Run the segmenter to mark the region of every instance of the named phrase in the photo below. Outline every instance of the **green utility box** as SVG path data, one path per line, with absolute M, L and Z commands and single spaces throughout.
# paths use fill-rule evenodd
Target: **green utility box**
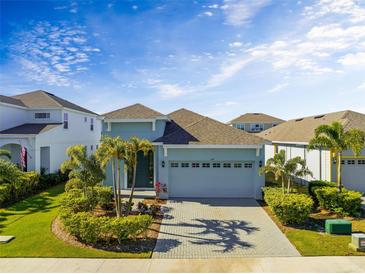
M 349 235 L 352 233 L 352 223 L 349 221 L 341 219 L 329 219 L 331 220 L 326 220 L 325 225 L 325 229 L 326 233 L 332 234 L 336 234 Z

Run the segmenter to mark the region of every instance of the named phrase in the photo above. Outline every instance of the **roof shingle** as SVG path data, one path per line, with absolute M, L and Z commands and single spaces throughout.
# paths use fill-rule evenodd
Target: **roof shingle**
M 6 96 L 2 95 L 0 95 L 0 102 L 6 103 L 9 104 L 16 105 L 24 107 L 26 107 L 22 101 L 21 100 Z
M 168 115 L 172 121 L 168 122 L 163 136 L 154 141 L 158 142 L 162 142 L 166 144 L 177 144 L 226 145 L 257 145 L 265 143 L 263 139 L 254 135 L 232 127 L 220 122 L 193 112 L 185 109 L 181 109 Z
M 11 128 L 1 131 L 0 134 L 26 134 L 24 135 L 31 134 L 37 134 L 45 132 L 62 124 L 63 123 L 26 123 L 28 124 L 24 124 Z
M 32 108 L 58 108 L 63 107 L 83 112 L 91 114 L 99 115 L 89 110 L 70 102 L 52 94 L 42 90 L 38 90 L 36 91 L 30 92 L 13 96 L 11 98 L 19 100 L 27 107 Z
M 263 138 L 271 141 L 292 142 L 309 142 L 314 136 L 314 130 L 319 126 L 324 124 L 328 125 L 335 121 L 341 122 L 346 130 L 348 130 L 351 128 L 357 128 L 365 131 L 365 114 L 360 113 L 348 110 L 344 111 L 336 112 L 331 113 L 307 117 L 290 120 L 286 122 L 280 124 L 275 127 L 266 130 L 257 134 L 259 136 Z
M 134 104 L 114 111 L 103 114 L 104 117 L 108 119 L 154 119 L 165 115 L 159 112 L 145 106 L 141 104 Z
M 286 121 L 263 113 L 246 113 L 230 121 L 229 124 L 236 123 L 281 123 Z

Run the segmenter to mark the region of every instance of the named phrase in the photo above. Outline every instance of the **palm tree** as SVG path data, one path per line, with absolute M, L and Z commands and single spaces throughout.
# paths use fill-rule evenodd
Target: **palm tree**
M 110 163 L 112 170 L 113 188 L 115 204 L 116 211 L 117 217 L 121 217 L 121 210 L 122 212 L 121 205 L 120 195 L 121 189 L 121 161 L 125 162 L 127 153 L 127 147 L 128 149 L 127 143 L 119 137 L 102 136 L 101 144 L 96 152 L 97 156 L 101 163 L 101 166 L 105 169 L 108 163 Z
M 133 170 L 133 177 L 130 196 L 129 199 L 126 214 L 127 217 L 131 211 L 131 207 L 135 188 L 136 180 L 136 174 L 138 161 L 137 160 L 138 152 L 143 152 L 144 156 L 147 156 L 148 152 L 152 150 L 153 146 L 151 142 L 147 140 L 142 140 L 137 137 L 131 137 L 128 143 L 127 155 L 126 160 L 126 164 L 129 168 Z
M 341 180 L 341 160 L 343 151 L 351 149 L 356 157 L 359 155 L 365 144 L 365 132 L 358 129 L 352 128 L 345 132 L 343 125 L 339 122 L 335 121 L 330 125 L 322 125 L 318 126 L 315 130 L 315 137 L 309 141 L 308 150 L 315 149 L 328 149 L 331 153 L 331 158 L 334 154 L 336 158 L 337 179 L 337 183 L 339 191 L 341 191 L 343 186 Z
M 92 188 L 96 185 L 101 183 L 105 177 L 100 163 L 94 154 L 88 156 L 85 145 L 75 145 L 71 146 L 67 149 L 67 154 L 70 158 L 62 163 L 61 168 L 62 172 L 70 171 L 69 176 L 70 180 L 79 180 L 83 185 L 85 196 L 87 193 L 87 188 L 90 187 Z
M 285 181 L 284 183 L 285 177 L 285 152 L 284 150 L 280 150 L 279 152 L 274 155 L 274 157 L 267 160 L 266 165 L 260 168 L 259 173 L 260 175 L 272 173 L 275 177 L 275 180 L 278 181 L 280 180 L 282 184 L 282 189 L 284 193 L 285 191 Z
M 4 149 L 0 149 L 0 157 L 3 156 L 7 157 L 10 161 L 11 158 L 11 152 L 8 150 Z
M 306 161 L 300 157 L 299 156 L 291 159 L 286 162 L 284 166 L 285 171 L 287 178 L 287 192 L 290 193 L 291 189 L 291 185 L 292 181 L 296 178 L 301 177 L 308 175 L 312 176 L 312 172 L 310 171 L 306 165 Z

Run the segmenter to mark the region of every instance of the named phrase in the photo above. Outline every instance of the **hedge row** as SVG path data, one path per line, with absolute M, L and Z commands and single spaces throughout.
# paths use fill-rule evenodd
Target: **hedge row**
M 304 223 L 307 219 L 312 210 L 313 206 L 313 201 L 308 195 L 302 194 L 293 194 L 295 193 L 285 194 L 283 193 L 281 188 L 273 187 L 264 187 L 264 199 L 265 201 L 273 212 L 279 219 L 282 223 L 287 224 L 299 224 Z
M 361 211 L 361 202 L 362 193 L 355 191 L 351 191 L 343 188 L 340 193 L 337 188 L 331 187 L 322 187 L 316 189 L 315 192 L 320 207 L 333 212 L 351 216 L 359 216 Z
M 148 227 L 152 224 L 153 218 L 148 215 L 142 215 L 123 217 L 118 218 L 103 216 L 97 216 L 93 215 L 92 211 L 98 205 L 105 208 L 109 208 L 112 202 L 113 196 L 112 188 L 105 186 L 98 186 L 91 188 L 83 189 L 77 188 L 80 184 L 73 182 L 67 184 L 66 191 L 63 195 L 61 202 L 60 218 L 66 230 L 72 235 L 76 237 L 81 241 L 86 243 L 93 244 L 100 242 L 109 242 L 115 239 L 120 243 L 128 239 L 133 239 L 142 233 L 147 231 Z
M 66 181 L 68 176 L 60 173 L 39 175 L 38 173 L 34 172 L 24 172 L 22 171 L 12 163 L 6 160 L 0 159 L 0 207 L 8 205 L 28 197 L 50 187 Z

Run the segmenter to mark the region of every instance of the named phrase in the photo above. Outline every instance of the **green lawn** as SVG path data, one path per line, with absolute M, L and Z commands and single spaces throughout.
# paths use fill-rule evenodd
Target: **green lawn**
M 147 258 L 151 257 L 151 252 L 139 253 L 123 253 L 106 251 L 87 248 L 83 248 L 71 246 L 60 240 L 51 232 L 51 223 L 58 213 L 60 199 L 60 195 L 63 191 L 64 185 L 58 185 L 47 190 L 39 194 L 17 203 L 5 209 L 0 209 L 0 235 L 14 235 L 16 238 L 8 244 L 0 244 L 0 257 L 91 257 L 101 257 Z
M 356 252 L 349 249 L 348 245 L 351 241 L 351 236 L 341 235 L 331 235 L 313 230 L 282 225 L 280 221 L 272 213 L 268 206 L 264 206 L 264 208 L 268 214 L 297 249 L 302 256 L 336 256 L 365 255 L 363 252 Z M 365 218 L 357 219 L 352 220 L 352 228 L 353 232 L 365 232 Z M 311 218 L 319 219 L 318 214 L 312 214 Z

